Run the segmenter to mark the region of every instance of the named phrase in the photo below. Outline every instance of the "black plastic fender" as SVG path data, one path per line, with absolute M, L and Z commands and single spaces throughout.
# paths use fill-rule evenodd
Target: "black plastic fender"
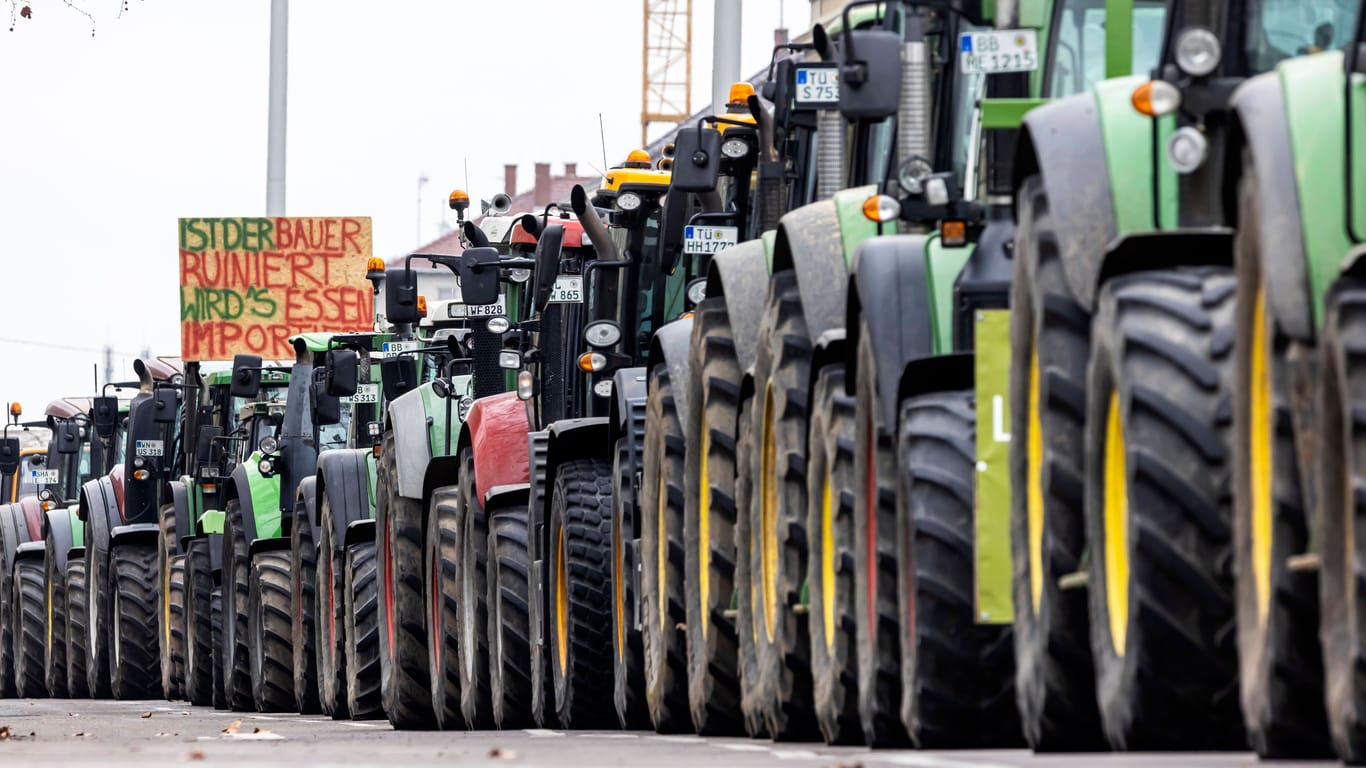
M 673 394 L 676 411 L 681 423 L 685 424 L 689 423 L 688 397 L 688 388 L 685 383 L 689 380 L 691 341 L 694 319 L 689 316 L 662 326 L 652 338 L 646 372 L 653 371 L 656 365 L 665 363 L 671 382 L 675 382 Z
M 901 371 L 896 390 L 897 399 L 890 402 L 894 409 L 891 425 L 897 423 L 895 408 L 899 403 L 909 398 L 932 392 L 972 389 L 975 384 L 975 368 L 974 353 L 961 352 L 936 356 L 923 357 L 907 362 Z
M 12 572 L 17 550 L 24 540 L 21 536 L 26 538 L 27 530 L 26 526 L 19 525 L 15 513 L 15 504 L 0 505 L 0 545 L 3 545 L 3 559 L 4 573 L 8 574 Z
M 116 526 L 122 524 L 111 479 L 107 475 L 89 481 L 83 485 L 79 497 L 79 514 L 87 523 L 86 547 L 94 547 L 97 553 L 106 553 L 109 540 L 109 532 Z
M 1233 266 L 1234 231 L 1226 228 L 1185 229 L 1127 234 L 1111 243 L 1102 258 L 1095 288 L 1098 296 L 1101 285 L 1117 276 L 1140 271 L 1199 265 Z
M 1014 166 L 1014 189 L 1018 190 L 1024 179 L 1035 173 L 1041 173 L 1047 192 L 1068 288 L 1084 307 L 1094 308 L 1101 259 L 1117 232 L 1110 180 L 1095 97 L 1088 92 L 1055 101 L 1032 110 L 1025 116 Z
M 877 387 L 884 425 L 897 423 L 898 401 L 884 395 L 898 391 L 903 372 L 910 362 L 933 355 L 933 326 L 926 258 L 927 237 L 920 235 L 874 237 L 859 246 L 854 276 L 848 293 L 846 389 L 850 392 L 856 392 L 857 352 L 861 333 L 860 318 L 865 318 L 877 366 Z
M 438 488 L 458 484 L 461 469 L 459 457 L 459 447 L 464 447 L 457 443 L 457 450 L 454 455 L 433 457 L 426 467 L 423 480 L 421 501 L 423 510 L 427 509 L 433 492 Z
M 641 367 L 619 369 L 613 375 L 613 390 L 614 396 L 610 412 L 610 420 L 614 430 L 629 430 L 628 418 L 635 408 L 643 409 L 648 395 L 647 387 L 648 369 Z M 582 419 L 557 421 L 556 424 L 568 424 Z M 605 449 L 610 453 L 610 442 Z M 554 430 L 554 424 L 550 429 Z
M 845 260 L 841 232 L 834 202 L 826 200 L 807 205 L 790 212 L 782 217 L 776 234 L 772 270 L 774 274 L 790 269 L 795 271 L 806 325 L 812 341 L 829 329 L 841 327 L 846 320 L 847 293 L 834 287 L 848 283 L 848 268 Z
M 562 420 L 551 424 L 545 433 L 545 462 L 540 481 L 536 508 L 530 510 L 530 521 L 533 531 L 540 531 L 548 537 L 548 523 L 554 479 L 559 464 L 576 459 L 597 457 L 611 458 L 611 425 L 608 418 L 600 417 L 583 418 Z M 538 433 L 531 433 L 530 440 Z
M 489 489 L 483 500 L 483 506 L 486 511 L 496 507 L 501 508 L 524 505 L 528 503 L 531 486 L 529 483 L 496 486 Z
M 1250 78 L 1234 92 L 1231 102 L 1234 114 L 1234 147 L 1224 161 L 1229 177 L 1225 184 L 1227 210 L 1237 212 L 1237 186 L 1242 164 L 1239 142 L 1249 151 L 1260 183 L 1276 194 L 1262 196 L 1256 222 L 1240 222 L 1240 226 L 1257 226 L 1262 246 L 1262 274 L 1276 277 L 1265 281 L 1267 304 L 1282 332 L 1295 340 L 1312 341 L 1315 337 L 1310 289 L 1293 156 L 1281 81 L 1277 76 Z
M 174 480 L 168 483 L 174 512 L 174 518 L 176 529 L 176 541 L 183 551 L 185 540 L 192 535 L 193 525 L 191 518 L 188 489 L 182 480 Z
M 15 561 L 38 559 L 42 559 L 45 555 L 45 543 L 41 541 L 30 541 L 20 544 L 16 550 Z
M 770 276 L 765 246 L 761 238 L 738 244 L 715 255 L 709 267 L 706 292 L 708 297 L 721 296 L 725 298 L 729 322 L 734 337 L 735 351 L 740 370 L 745 370 L 754 364 L 759 327 Z
M 72 548 L 73 536 L 70 515 L 66 507 L 46 511 L 45 536 L 52 538 L 55 561 L 55 572 L 64 574 L 69 552 Z
M 134 524 L 115 526 L 110 531 L 110 548 L 121 544 L 142 543 L 158 543 L 160 538 L 160 526 L 156 523 L 138 523 Z
M 344 548 L 356 543 L 374 543 L 376 539 L 376 521 L 370 517 L 351 521 L 347 524 L 342 540 Z
M 291 541 L 289 537 L 274 537 L 270 538 L 259 538 L 251 540 L 249 544 L 249 557 L 254 557 L 259 553 L 272 551 L 287 550 L 291 548 Z
M 371 519 L 369 504 L 368 469 L 365 449 L 344 449 L 327 451 L 320 455 L 318 465 L 317 484 L 333 512 L 332 522 L 334 546 L 344 546 L 350 524 L 357 521 Z M 314 522 L 315 526 L 321 526 L 321 505 L 315 504 L 316 515 Z
M 316 528 L 317 510 L 317 475 L 315 474 L 302 479 L 296 491 L 294 504 L 291 509 L 291 524 L 287 527 L 285 538 L 292 538 L 292 526 L 297 524 L 302 520 L 308 520 L 310 527 Z
M 234 499 L 238 500 L 242 516 L 242 530 L 247 541 L 252 541 L 257 538 L 257 530 L 251 491 L 244 464 L 239 463 L 233 470 L 231 474 L 230 490 L 223 500 L 225 510 L 228 502 Z

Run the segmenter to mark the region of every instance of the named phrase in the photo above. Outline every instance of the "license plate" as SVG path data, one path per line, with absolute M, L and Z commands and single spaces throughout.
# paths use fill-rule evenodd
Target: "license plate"
M 35 485 L 55 485 L 59 483 L 59 470 L 53 469 L 47 470 L 31 470 L 31 477 Z
M 505 295 L 500 295 L 497 302 L 493 304 L 481 305 L 467 305 L 465 308 L 466 316 L 473 318 L 483 317 L 506 316 L 507 314 Z
M 340 398 L 341 403 L 370 404 L 379 402 L 379 385 L 372 383 L 370 384 L 359 384 L 355 395 Z
M 685 227 L 684 242 L 684 254 L 713 254 L 735 245 L 738 239 L 738 227 L 695 226 L 690 225 Z
M 833 67 L 798 67 L 795 72 L 795 101 L 799 106 L 836 105 L 839 100 L 839 89 L 838 70 Z
M 551 290 L 549 303 L 583 303 L 583 286 L 582 277 L 577 275 L 563 275 L 556 278 Z
M 164 455 L 164 442 L 160 440 L 137 440 L 135 443 L 135 456 L 140 457 L 159 457 Z
M 418 342 L 412 341 L 400 341 L 396 342 L 383 342 L 383 352 L 386 354 L 398 354 L 415 350 L 419 347 Z
M 1035 71 L 1039 65 L 1036 30 L 1028 29 L 1016 30 L 1004 30 L 964 33 L 960 38 L 960 69 L 963 74 L 986 74 Z

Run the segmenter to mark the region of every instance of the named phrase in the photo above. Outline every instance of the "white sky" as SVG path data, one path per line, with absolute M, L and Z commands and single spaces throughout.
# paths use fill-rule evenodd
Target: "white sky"
M 131 377 L 131 353 L 179 354 L 176 222 L 178 217 L 261 215 L 265 205 L 269 0 L 131 0 L 120 17 L 121 0 L 71 0 L 96 18 L 93 39 L 89 20 L 59 0 L 15 0 L 34 14 L 0 33 L 0 266 L 0 318 L 0 401 L 19 400 L 33 419 L 56 396 L 89 394 L 93 367 L 106 343 L 116 350 L 115 377 Z M 489 197 L 503 187 L 503 163 L 519 163 L 522 188 L 531 185 L 534 162 L 602 167 L 598 114 L 602 111 L 609 162 L 616 163 L 639 141 L 642 1 L 634 0 L 292 0 L 290 10 L 287 214 L 373 216 L 376 256 L 398 255 L 438 235 L 448 191 L 465 185 L 464 162 L 468 160 L 471 198 Z M 767 64 L 781 8 L 794 35 L 809 25 L 808 0 L 746 0 L 741 67 L 746 75 Z M 710 100 L 713 0 L 694 0 L 693 107 L 699 109 Z M 430 180 L 423 193 L 421 240 L 417 230 L 417 178 L 424 173 Z M 0 24 L 6 22 L 11 0 L 0 0 Z

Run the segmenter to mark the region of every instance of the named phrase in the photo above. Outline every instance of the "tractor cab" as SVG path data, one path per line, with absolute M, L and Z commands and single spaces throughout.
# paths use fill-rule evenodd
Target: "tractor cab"
M 4 427 L 4 445 L 1 457 L 4 461 L 0 465 L 0 498 L 5 503 L 11 503 L 30 496 L 37 496 L 40 486 L 48 477 L 48 452 L 51 433 L 45 422 L 24 423 L 19 420 L 23 410 L 18 402 L 10 403 L 10 421 Z

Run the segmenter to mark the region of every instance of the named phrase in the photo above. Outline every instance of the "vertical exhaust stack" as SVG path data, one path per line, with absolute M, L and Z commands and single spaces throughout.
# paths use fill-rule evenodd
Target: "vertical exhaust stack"
M 816 115 L 816 200 L 829 200 L 841 189 L 844 176 L 841 133 L 844 126 L 844 121 L 838 109 L 822 109 Z M 813 44 L 823 62 L 835 61 L 836 56 L 835 48 L 823 26 L 818 24 L 813 29 Z
M 932 151 L 930 129 L 931 125 L 930 62 L 928 48 L 923 31 L 923 19 L 917 12 L 907 15 L 907 40 L 903 46 L 901 68 L 901 82 L 897 120 L 897 150 L 895 161 L 901 165 L 916 155 L 930 160 Z
M 620 257 L 614 242 L 583 187 L 576 184 L 571 192 L 571 207 L 587 233 L 599 259 L 618 261 Z

